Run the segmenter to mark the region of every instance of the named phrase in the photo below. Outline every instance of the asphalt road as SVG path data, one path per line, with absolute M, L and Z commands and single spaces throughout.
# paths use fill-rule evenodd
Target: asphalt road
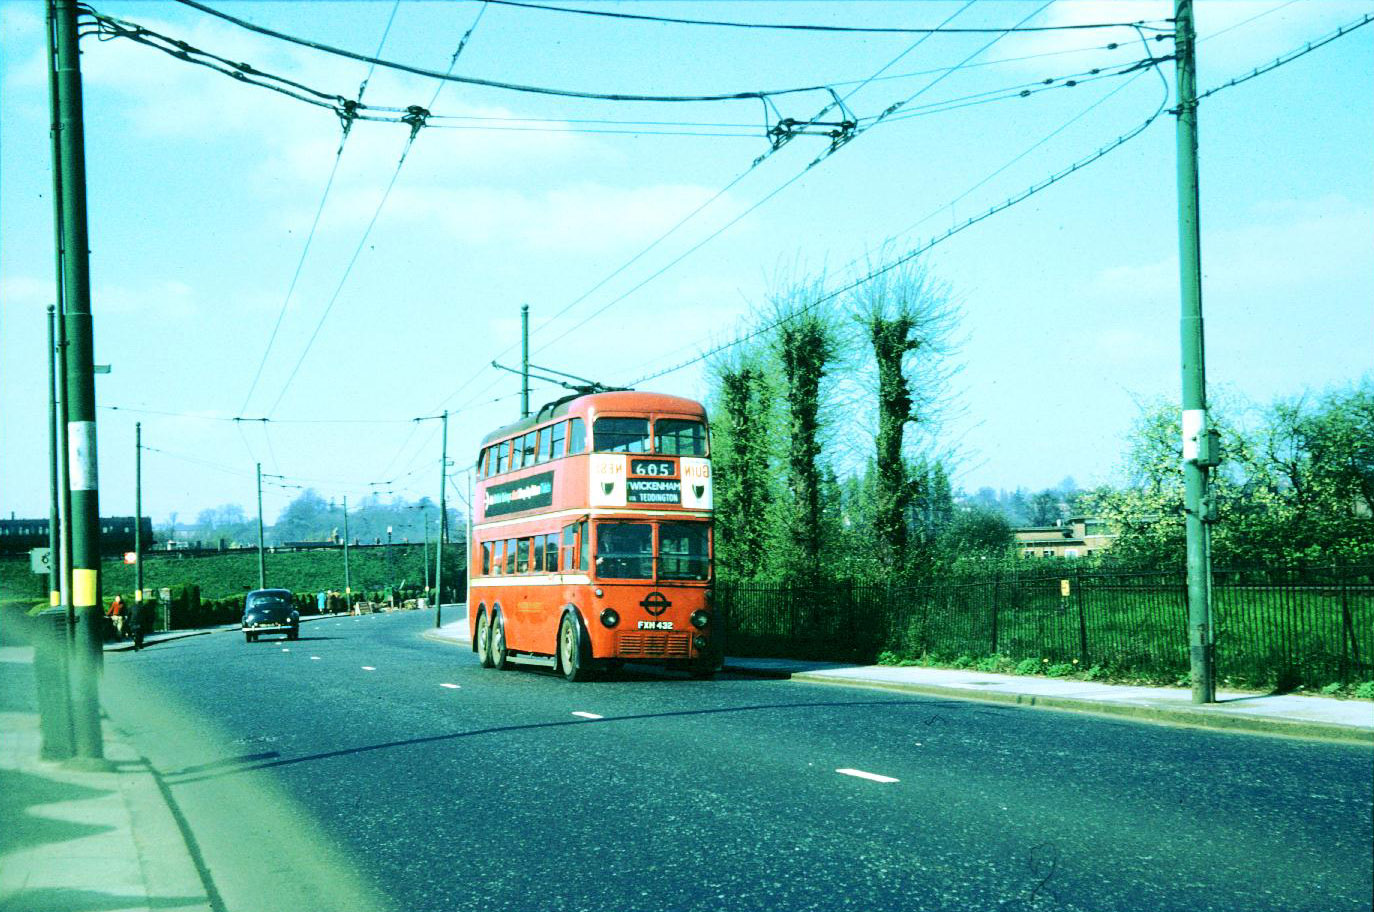
M 611 680 L 571 685 L 543 670 L 481 670 L 468 650 L 420 637 L 434 617 L 427 612 L 321 620 L 304 625 L 301 640 L 246 643 L 238 634 L 216 633 L 107 657 L 105 706 L 160 772 L 224 910 L 255 912 L 374 908 L 404 910 L 808 910 L 812 909 L 1087 910 L 1370 910 L 1374 756 L 1367 748 L 1152 726 L 1072 714 L 790 682 L 722 677 L 712 683 L 633 669 Z

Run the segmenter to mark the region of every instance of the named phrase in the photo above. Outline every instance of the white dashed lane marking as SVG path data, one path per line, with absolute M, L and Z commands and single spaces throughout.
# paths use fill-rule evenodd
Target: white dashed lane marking
M 440 686 L 444 688 L 453 689 L 461 689 L 459 685 L 452 683 L 441 683 Z
M 837 773 L 882 783 L 896 783 L 901 780 L 894 778 L 860 770 L 849 768 L 840 768 L 835 770 Z
M 362 666 L 362 670 L 367 671 L 376 671 L 375 667 L 371 666 Z
M 320 656 L 310 656 L 311 661 L 312 660 L 320 660 Z
M 603 716 L 589 712 L 579 711 L 575 711 L 570 714 L 579 717 L 591 720 L 596 720 L 604 718 Z

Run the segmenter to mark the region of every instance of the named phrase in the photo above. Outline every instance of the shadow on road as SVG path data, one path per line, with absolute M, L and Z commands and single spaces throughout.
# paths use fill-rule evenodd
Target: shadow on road
M 959 700 L 925 700 L 918 702 L 907 700 L 871 700 L 873 701 L 807 702 L 760 704 L 734 707 L 670 711 L 609 717 L 594 720 L 578 719 L 500 726 L 419 737 L 255 763 L 239 764 L 232 769 L 200 775 L 165 774 L 170 784 L 178 785 L 255 771 L 403 747 L 457 740 L 463 738 L 554 729 L 572 726 L 603 725 L 667 718 L 701 716 L 774 710 L 829 708 L 906 707 L 922 711 L 937 706 L 974 713 L 997 714 L 1017 711 L 1011 708 L 976 707 Z

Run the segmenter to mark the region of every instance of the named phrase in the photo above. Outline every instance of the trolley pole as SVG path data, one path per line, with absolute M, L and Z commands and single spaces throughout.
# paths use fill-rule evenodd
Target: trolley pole
M 1214 647 L 1210 597 L 1211 567 L 1208 523 L 1214 519 L 1209 488 L 1209 469 L 1219 462 L 1215 435 L 1210 432 L 1207 412 L 1201 287 L 1195 35 L 1192 0 L 1176 0 L 1177 147 L 1181 304 L 1182 428 L 1190 658 L 1193 703 L 1215 702 Z
M 266 578 L 264 536 L 261 463 L 256 463 L 257 500 L 258 514 L 257 520 L 258 534 L 258 551 L 259 589 L 266 589 Z
M 423 536 L 424 544 L 422 549 L 424 576 L 424 587 L 427 591 L 430 583 L 429 542 L 427 512 L 422 510 L 422 518 Z
M 68 468 L 71 491 L 72 585 L 72 612 L 77 623 L 74 658 L 73 709 L 77 764 L 97 768 L 109 767 L 103 757 L 98 676 L 102 660 L 102 618 L 100 591 L 100 536 L 93 359 L 93 337 L 90 299 L 89 246 L 86 210 L 83 115 L 76 0 L 55 0 L 54 62 L 58 105 L 58 161 L 63 191 L 63 282 L 67 352 L 67 404 Z
M 351 582 L 349 558 L 349 541 L 348 518 L 347 499 L 344 495 L 343 500 L 343 546 L 346 608 L 347 613 L 351 614 Z
M 439 502 L 440 516 L 436 550 L 435 573 L 436 596 L 435 601 L 435 628 L 441 627 L 442 603 L 442 584 L 443 546 L 446 538 L 447 524 L 446 493 L 447 471 L 447 441 L 448 411 L 444 410 L 442 417 L 442 426 L 440 496 Z
M 48 323 L 48 384 L 50 473 L 49 578 L 49 607 L 54 608 L 61 606 L 60 575 L 59 505 L 60 491 L 58 468 L 59 453 L 57 427 L 56 372 L 56 308 L 51 305 L 47 307 Z
M 135 604 L 134 609 L 136 612 L 144 597 L 141 524 L 142 520 L 141 495 L 141 422 L 136 422 L 135 498 L 135 520 L 134 539 L 135 567 Z
M 529 304 L 522 304 L 521 312 L 522 330 L 522 393 L 521 397 L 522 419 L 530 416 L 529 394 L 530 390 L 529 377 Z

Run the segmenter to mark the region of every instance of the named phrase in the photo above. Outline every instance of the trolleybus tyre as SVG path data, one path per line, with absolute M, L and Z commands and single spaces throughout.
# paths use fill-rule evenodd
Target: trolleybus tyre
M 498 670 L 502 670 L 508 667 L 508 651 L 505 638 L 503 617 L 500 613 L 494 612 L 490 625 L 490 632 L 488 638 L 488 648 L 491 667 Z
M 474 644 L 480 666 L 484 668 L 492 668 L 492 663 L 490 644 L 491 625 L 489 616 L 485 610 L 479 610 L 474 638 Z
M 590 650 L 576 615 L 571 611 L 566 611 L 560 624 L 558 643 L 558 667 L 565 679 L 571 682 L 587 681 L 591 676 Z

